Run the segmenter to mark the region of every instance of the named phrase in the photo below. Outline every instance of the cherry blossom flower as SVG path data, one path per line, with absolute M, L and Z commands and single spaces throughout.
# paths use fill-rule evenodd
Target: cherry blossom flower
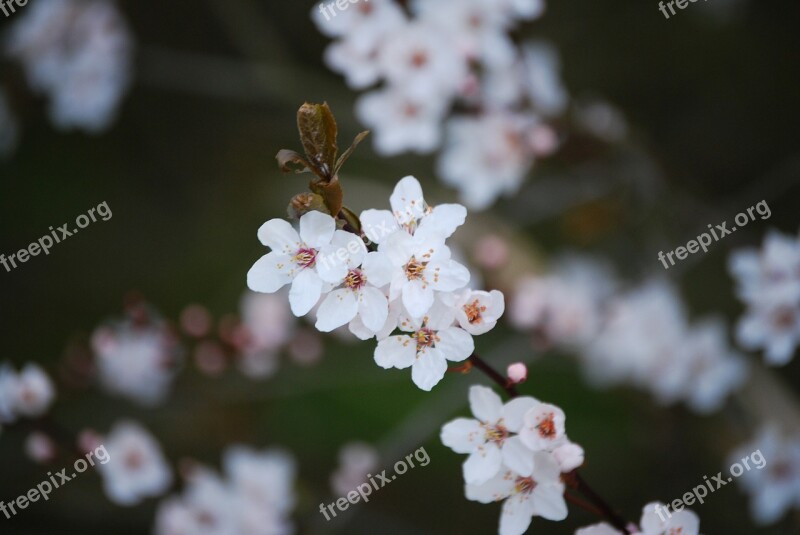
M 72 0 L 42 0 L 34 3 L 22 13 L 11 29 L 5 49 L 9 56 L 22 62 L 29 84 L 35 91 L 46 94 L 50 99 L 50 116 L 54 124 L 63 129 L 81 128 L 90 132 L 99 132 L 108 128 L 113 120 L 120 101 L 130 85 L 132 65 L 133 40 L 127 24 L 113 2 Z
M 544 403 L 535 403 L 524 415 L 522 428 L 519 432 L 521 441 L 530 449 L 534 451 L 544 450 L 551 451 L 565 440 L 565 414 L 561 409 L 553 405 Z
M 669 512 L 665 510 L 665 506 L 658 502 L 653 502 L 644 507 L 640 523 L 642 530 L 642 535 L 671 535 L 675 534 L 688 535 L 699 535 L 699 519 L 696 514 L 687 509 Z
M 493 329 L 505 310 L 505 299 L 502 292 L 495 290 L 490 292 L 470 290 L 463 290 L 455 301 L 456 320 L 461 327 L 472 335 L 481 335 Z
M 172 481 L 172 473 L 156 440 L 138 423 L 125 421 L 115 425 L 103 442 L 110 460 L 106 463 L 96 465 L 103 479 L 103 483 L 106 494 L 111 501 L 120 505 L 130 506 L 138 504 L 144 498 L 157 496 L 166 491 Z
M 148 325 L 139 325 L 131 319 L 99 326 L 92 335 L 92 345 L 95 355 L 95 362 L 100 382 L 104 389 L 110 393 L 122 396 L 142 405 L 154 406 L 164 401 L 175 375 L 178 361 L 178 350 L 174 337 L 164 324 L 157 320 Z
M 436 292 L 451 292 L 464 287 L 471 280 L 467 268 L 451 259 L 449 250 L 442 240 L 427 233 L 411 235 L 401 232 L 396 232 L 380 245 L 379 250 L 386 253 L 393 264 L 402 267 L 396 271 L 391 282 L 390 293 L 390 301 L 402 295 L 402 302 L 409 314 L 416 319 L 422 317 L 432 306 Z
M 456 452 L 469 455 L 463 466 L 464 481 L 470 485 L 481 485 L 498 474 L 503 464 L 521 473 L 530 475 L 533 465 L 532 453 L 517 435 L 522 427 L 524 414 L 538 402 L 534 399 L 527 397 L 515 398 L 504 405 L 498 395 L 489 388 L 475 385 L 470 388 L 469 397 L 471 409 L 477 419 L 458 418 L 444 425 L 441 431 L 442 443 Z
M 533 458 L 533 468 L 530 474 L 522 475 L 511 470 L 505 469 L 482 485 L 466 485 L 466 498 L 483 503 L 489 503 L 504 500 L 499 525 L 499 535 L 521 535 L 527 531 L 533 516 L 540 516 L 549 520 L 560 521 L 567 517 L 568 512 L 564 496 L 564 485 L 560 478 L 561 472 L 557 463 L 549 452 L 536 452 L 531 454 Z
M 412 176 L 407 176 L 400 180 L 394 189 L 390 199 L 391 211 L 371 209 L 363 211 L 360 217 L 365 234 L 371 241 L 379 244 L 396 232 L 403 230 L 412 235 L 419 233 L 431 235 L 436 235 L 443 240 L 451 237 L 458 227 L 464 224 L 467 213 L 463 206 L 456 204 L 444 204 L 431 207 L 425 202 L 421 186 L 418 180 Z
M 749 496 L 751 517 L 760 525 L 775 524 L 791 509 L 800 510 L 800 434 L 796 433 L 789 434 L 783 433 L 775 424 L 767 424 L 760 429 L 756 437 L 747 443 L 743 444 L 730 454 L 729 459 L 730 463 L 740 462 L 745 456 L 752 456 L 752 452 L 759 452 L 764 463 L 754 469 L 746 470 L 737 478 L 737 482 Z
M 289 298 L 292 312 L 298 317 L 307 314 L 319 300 L 322 293 L 324 284 L 318 273 L 317 264 L 317 256 L 322 248 L 330 245 L 336 233 L 349 234 L 342 231 L 337 231 L 334 219 L 329 215 L 314 210 L 301 217 L 299 234 L 288 222 L 282 219 L 273 219 L 265 223 L 258 231 L 258 237 L 263 245 L 270 247 L 271 251 L 258 260 L 249 271 L 247 277 L 248 286 L 253 292 L 274 293 L 284 286 L 291 283 Z
M 447 361 L 459 362 L 468 358 L 474 352 L 474 342 L 471 335 L 459 327 L 453 326 L 454 316 L 451 309 L 437 301 L 428 314 L 420 319 L 401 317 L 398 328 L 408 334 L 391 335 L 379 342 L 374 354 L 375 362 L 384 369 L 394 368 L 401 369 L 412 368 L 412 380 L 422 390 L 430 391 L 444 376 L 447 369 Z
M 40 366 L 34 363 L 27 363 L 20 372 L 15 372 L 9 364 L 0 365 L 0 423 L 14 423 L 18 417 L 33 418 L 44 415 L 52 404 L 55 397 L 55 390 L 52 381 Z

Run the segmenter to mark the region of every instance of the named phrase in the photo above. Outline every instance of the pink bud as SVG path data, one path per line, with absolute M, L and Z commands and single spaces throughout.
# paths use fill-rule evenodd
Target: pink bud
M 524 382 L 527 378 L 528 371 L 526 366 L 522 363 L 518 362 L 519 363 L 514 363 L 508 366 L 507 373 L 509 380 L 512 384 L 516 384 Z

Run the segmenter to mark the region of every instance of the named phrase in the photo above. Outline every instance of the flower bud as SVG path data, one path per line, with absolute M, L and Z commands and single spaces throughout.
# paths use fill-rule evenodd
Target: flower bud
M 514 363 L 508 366 L 507 373 L 509 380 L 511 384 L 518 384 L 524 382 L 527 378 L 528 371 L 526 366 L 522 363 L 518 362 L 519 363 Z

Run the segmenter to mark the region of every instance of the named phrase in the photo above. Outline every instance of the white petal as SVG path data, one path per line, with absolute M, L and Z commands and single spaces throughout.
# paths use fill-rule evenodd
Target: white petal
M 487 423 L 494 424 L 501 418 L 502 414 L 503 406 L 501 398 L 490 388 L 478 385 L 470 386 L 469 399 L 471 409 L 474 416 L 482 422 Z
M 441 440 L 444 445 L 450 448 L 455 452 L 464 454 L 473 452 L 480 445 L 484 444 L 485 431 L 476 419 L 458 418 L 443 425 L 440 435 Z
M 322 290 L 323 283 L 315 271 L 311 269 L 303 269 L 295 278 L 289 293 L 289 300 L 293 314 L 298 317 L 305 315 L 316 305 L 319 300 Z
M 303 215 L 300 219 L 300 239 L 311 247 L 318 249 L 330 243 L 334 233 L 336 226 L 334 218 L 327 214 L 317 211 L 312 211 Z
M 466 484 L 471 485 L 480 485 L 486 482 L 498 474 L 501 469 L 503 457 L 500 450 L 495 443 L 490 442 L 480 446 L 474 451 L 469 456 L 463 465 L 463 474 Z
M 502 447 L 502 456 L 504 464 L 513 471 L 524 477 L 529 477 L 532 473 L 534 466 L 534 453 L 524 445 L 518 436 L 514 436 L 505 440 Z
M 289 273 L 292 268 L 291 258 L 275 251 L 273 251 L 263 256 L 252 266 L 247 275 L 247 284 L 250 289 L 257 292 L 270 293 L 274 293 L 292 280 L 292 276 Z
M 369 252 L 363 262 L 363 270 L 369 283 L 376 287 L 380 288 L 390 283 L 396 274 L 402 270 L 398 266 L 393 265 L 389 257 L 386 253 L 376 252 Z
M 434 292 L 431 287 L 418 280 L 408 281 L 403 287 L 402 292 L 402 298 L 403 304 L 410 315 L 415 318 L 420 318 L 428 312 L 433 304 L 434 300 Z
M 435 290 L 447 292 L 455 291 L 464 287 L 470 282 L 470 274 L 466 267 L 453 260 L 448 260 L 443 262 L 430 262 L 426 268 L 425 273 L 426 278 Z
M 560 483 L 555 483 L 543 484 L 539 483 L 534 489 L 532 493 L 532 498 L 535 514 L 549 520 L 558 521 L 563 520 L 567 517 L 568 511 L 564 495 L 564 486 Z
M 412 368 L 412 380 L 422 390 L 429 391 L 442 380 L 447 370 L 447 364 L 445 358 L 434 348 L 427 348 L 427 350 L 418 353 L 418 357 Z
M 401 230 L 392 213 L 387 210 L 378 210 L 370 209 L 362 212 L 360 217 L 363 232 L 370 241 L 376 243 L 380 243 L 386 238 L 395 232 Z
M 664 505 L 659 502 L 651 502 L 644 506 L 640 523 L 642 529 L 645 534 L 659 534 L 666 530 L 668 517 Z
M 417 348 L 416 343 L 410 336 L 404 335 L 395 335 L 380 341 L 377 346 L 374 355 L 375 362 L 381 367 L 386 369 L 394 367 L 400 369 L 408 368 L 416 362 L 417 354 Z
M 400 224 L 407 224 L 422 217 L 425 212 L 425 203 L 421 186 L 418 180 L 412 176 L 407 176 L 400 180 L 396 186 L 390 198 L 390 202 L 394 216 Z
M 467 211 L 464 206 L 457 204 L 443 204 L 435 207 L 429 215 L 423 219 L 417 232 L 430 232 L 435 233 L 442 238 L 449 238 L 459 226 L 463 225 L 466 219 Z
M 369 340 L 375 337 L 376 333 L 365 326 L 360 316 L 358 314 L 348 325 L 349 331 L 359 339 L 364 341 Z
M 522 427 L 524 415 L 532 408 L 539 404 L 539 400 L 528 396 L 511 399 L 503 407 L 502 412 L 502 416 L 504 420 L 505 426 L 509 431 L 518 433 Z
M 365 326 L 375 332 L 382 330 L 388 318 L 388 302 L 386 297 L 382 291 L 370 286 L 366 286 L 360 291 L 358 312 Z
M 553 451 L 553 455 L 559 465 L 560 469 L 563 473 L 569 472 L 579 467 L 583 464 L 585 455 L 583 448 L 576 444 L 569 442 L 558 447 Z
M 290 255 L 294 254 L 300 245 L 300 238 L 296 230 L 285 219 L 272 219 L 263 224 L 259 229 L 257 235 L 262 244 L 269 247 L 274 251 L 285 254 Z
M 436 348 L 440 350 L 447 360 L 458 362 L 463 361 L 473 354 L 475 348 L 472 336 L 464 330 L 457 327 L 451 327 L 437 332 L 439 339 L 436 343 Z
M 532 519 L 533 507 L 529 495 L 522 493 L 508 498 L 503 505 L 501 514 L 499 530 L 499 535 L 522 535 L 527 531 Z
M 492 503 L 503 499 L 511 495 L 514 489 L 514 480 L 513 473 L 508 471 L 502 471 L 482 485 L 465 485 L 465 492 L 467 499 L 484 503 Z
M 352 290 L 344 288 L 336 290 L 327 295 L 317 312 L 317 320 L 315 326 L 320 332 L 330 332 L 337 328 L 346 324 L 356 317 L 358 310 L 358 302 Z

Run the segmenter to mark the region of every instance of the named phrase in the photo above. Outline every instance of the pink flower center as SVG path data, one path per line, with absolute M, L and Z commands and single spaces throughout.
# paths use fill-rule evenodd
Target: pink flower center
M 522 476 L 516 478 L 515 485 L 515 490 L 519 493 L 530 493 L 534 490 L 538 483 L 531 477 L 520 477 Z
M 509 437 L 510 433 L 502 424 L 498 423 L 498 424 L 494 426 L 484 425 L 485 433 L 485 440 L 488 442 L 493 442 L 500 446 L 504 443 L 505 440 Z
M 348 288 L 355 290 L 359 290 L 365 285 L 367 281 L 366 277 L 363 272 L 357 269 L 351 269 L 348 273 L 344 280 L 344 285 Z
M 411 59 L 411 65 L 415 68 L 421 68 L 425 66 L 428 62 L 428 56 L 426 52 L 421 50 L 419 50 L 412 54 Z
M 427 347 L 433 347 L 436 341 L 440 341 L 435 331 L 426 328 L 420 330 L 416 332 L 414 336 L 416 340 L 417 344 L 417 349 L 418 351 Z
M 470 304 L 463 305 L 463 309 L 467 317 L 469 323 L 472 324 L 480 323 L 482 319 L 482 315 L 487 309 L 487 307 L 481 305 L 477 299 Z
M 296 264 L 302 268 L 306 268 L 314 266 L 316 259 L 317 252 L 313 249 L 304 248 L 299 250 L 298 250 L 293 258 L 293 260 Z
M 779 308 L 773 313 L 772 318 L 775 327 L 782 330 L 790 329 L 796 324 L 796 311 L 791 307 L 785 306 Z
M 554 414 L 549 412 L 544 418 L 536 427 L 538 429 L 539 433 L 542 438 L 550 439 L 554 438 L 557 433 L 556 426 L 554 420 Z
M 426 266 L 427 266 L 427 262 L 421 262 L 417 261 L 413 255 L 410 260 L 405 267 L 405 271 L 408 281 L 423 279 Z

